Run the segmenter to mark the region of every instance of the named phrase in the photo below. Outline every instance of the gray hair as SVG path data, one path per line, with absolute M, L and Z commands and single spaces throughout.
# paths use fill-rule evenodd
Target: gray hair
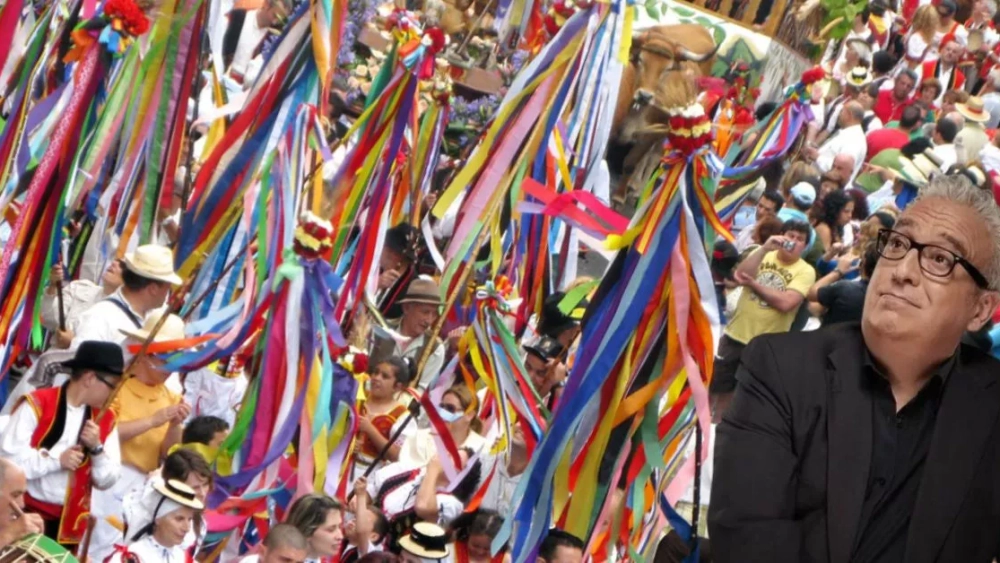
M 915 86 L 916 86 L 919 81 L 917 73 L 913 70 L 909 68 L 903 68 L 898 72 L 897 76 L 905 76 L 909 78 L 913 81 Z
M 991 19 L 996 15 L 997 11 L 997 3 L 993 0 L 983 0 Z
M 961 175 L 953 175 L 935 174 L 928 186 L 922 190 L 918 199 L 935 198 L 947 199 L 970 208 L 976 213 L 986 225 L 990 235 L 992 246 L 992 255 L 986 268 L 983 273 L 987 280 L 991 290 L 1000 290 L 1000 207 L 998 207 L 991 190 L 975 187 L 969 179 Z

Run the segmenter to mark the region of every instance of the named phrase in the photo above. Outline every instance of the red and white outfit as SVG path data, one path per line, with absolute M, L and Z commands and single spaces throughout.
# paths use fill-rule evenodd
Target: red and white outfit
M 112 556 L 108 559 L 108 563 L 194 563 L 189 553 L 180 546 L 168 548 L 161 545 L 151 535 L 147 535 L 125 547 L 118 547 Z
M 37 390 L 25 396 L 15 408 L 0 442 L 0 456 L 17 464 L 25 473 L 27 481 L 26 503 L 30 510 L 38 513 L 47 521 L 59 521 L 57 540 L 64 545 L 75 545 L 81 541 L 90 511 L 92 488 L 105 489 L 112 487 L 121 474 L 119 441 L 114 413 L 108 410 L 98 419 L 88 406 L 69 406 L 66 396 L 67 385 Z M 88 418 L 98 423 L 100 439 L 105 450 L 97 456 L 86 456 L 82 465 L 73 473 L 62 468 L 59 457 L 67 450 L 77 445 L 83 424 Z
M 944 93 L 953 89 L 963 89 L 965 82 L 965 76 L 956 64 L 946 70 L 940 59 L 935 59 L 924 62 L 920 67 L 920 75 L 921 82 L 929 78 L 936 78 L 941 82 L 942 88 L 941 92 L 935 103 L 939 106 Z

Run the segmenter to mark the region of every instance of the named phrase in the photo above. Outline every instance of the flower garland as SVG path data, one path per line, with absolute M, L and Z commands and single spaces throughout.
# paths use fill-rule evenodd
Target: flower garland
M 697 103 L 693 103 L 681 108 L 671 108 L 667 110 L 669 117 L 669 129 L 667 137 L 672 147 L 685 155 L 690 155 L 711 142 L 712 138 L 712 125 L 701 104 Z
M 300 256 L 306 259 L 316 259 L 326 254 L 332 249 L 334 228 L 331 223 L 316 216 L 306 211 L 294 233 L 294 251 Z

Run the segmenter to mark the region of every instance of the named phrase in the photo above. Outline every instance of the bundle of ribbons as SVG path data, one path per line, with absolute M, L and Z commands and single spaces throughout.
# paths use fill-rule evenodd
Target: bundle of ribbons
M 703 125 L 695 125 L 682 142 L 670 141 L 661 166 L 650 182 L 644 202 L 618 243 L 623 246 L 600 285 L 585 318 L 581 344 L 564 392 L 514 497 L 524 499 L 504 525 L 494 547 L 510 540 L 515 561 L 533 560 L 535 550 L 551 525 L 558 525 L 577 536 L 590 539 L 589 552 L 600 559 L 610 556 L 606 549 L 627 549 L 634 560 L 649 560 L 672 507 L 693 477 L 697 458 L 704 458 L 711 449 L 707 439 L 694 457 L 682 455 L 697 423 L 706 436 L 710 421 L 707 388 L 719 325 L 707 251 L 718 233 L 726 234 L 715 213 L 714 196 L 723 165 L 709 148 L 689 141 L 700 136 Z M 612 523 L 610 535 L 594 535 L 599 524 Z M 586 495 L 571 495 L 574 490 L 593 491 Z M 700 113 L 696 104 L 689 113 Z M 708 123 L 702 112 L 699 122 Z

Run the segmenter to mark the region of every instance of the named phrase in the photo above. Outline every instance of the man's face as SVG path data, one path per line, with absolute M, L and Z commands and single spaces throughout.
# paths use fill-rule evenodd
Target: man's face
M 307 554 L 305 550 L 300 550 L 289 547 L 280 547 L 272 549 L 265 549 L 260 559 L 261 563 L 302 563 L 305 561 Z
M 908 76 L 901 74 L 895 78 L 894 87 L 893 86 L 894 97 L 898 100 L 900 100 L 908 98 L 915 85 L 914 81 Z
M 0 523 L 12 522 L 17 516 L 10 505 L 11 501 L 23 510 L 25 505 L 24 500 L 24 495 L 26 492 L 26 477 L 22 470 L 11 463 L 5 462 L 7 464 L 3 483 L 0 486 Z
M 403 317 L 401 321 L 402 327 L 406 329 L 409 335 L 413 335 L 426 333 L 430 329 L 437 319 L 439 309 L 437 305 L 422 303 L 405 303 L 403 306 Z
M 549 371 L 545 361 L 533 353 L 528 353 L 525 362 L 525 367 L 532 382 L 539 394 L 544 397 L 546 393 L 548 376 Z
M 940 54 L 942 61 L 950 65 L 955 64 L 958 60 L 961 54 L 962 48 L 957 42 L 948 42 L 942 49 Z
M 776 203 L 766 198 L 762 197 L 756 204 L 756 219 L 758 223 L 767 218 L 775 217 L 777 213 Z
M 549 559 L 538 558 L 541 563 L 582 563 L 583 559 L 583 553 L 580 549 L 563 546 L 557 547 L 557 549 L 553 557 Z
M 876 267 L 866 294 L 862 324 L 866 338 L 877 337 L 909 342 L 914 346 L 941 346 L 944 355 L 954 352 L 946 348 L 956 345 L 966 330 L 975 331 L 982 327 L 1000 302 L 995 292 L 981 290 L 964 267 L 957 263 L 949 275 L 942 277 L 927 273 L 920 267 L 917 250 L 911 249 L 899 260 L 881 258 Z M 985 223 L 967 206 L 940 197 L 917 201 L 909 207 L 896 223 L 894 230 L 918 243 L 935 245 L 953 252 L 966 259 L 983 273 L 992 259 L 991 237 Z
M 805 247 L 807 240 L 807 236 L 797 231 L 788 231 L 782 235 L 786 240 L 795 242 L 795 245 L 790 250 L 783 247 L 778 251 L 781 258 L 787 262 L 792 262 L 799 259 Z
M 837 155 L 834 159 L 832 165 L 832 170 L 839 174 L 841 179 L 846 179 L 850 178 L 853 172 L 854 164 L 853 158 L 849 155 Z

